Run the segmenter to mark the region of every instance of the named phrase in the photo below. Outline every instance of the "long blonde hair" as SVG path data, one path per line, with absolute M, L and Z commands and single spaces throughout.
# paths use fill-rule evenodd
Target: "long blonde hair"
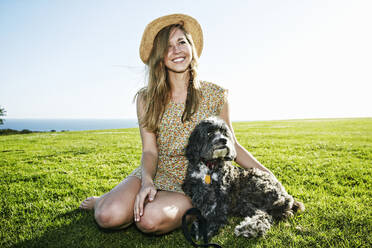
M 134 97 L 136 98 L 140 96 L 144 104 L 144 109 L 145 113 L 139 121 L 140 125 L 150 131 L 155 132 L 157 131 L 166 107 L 170 100 L 170 84 L 167 77 L 167 69 L 164 63 L 164 58 L 168 48 L 168 42 L 171 30 L 178 28 L 182 30 L 187 40 L 190 44 L 192 49 L 192 60 L 189 67 L 190 79 L 185 107 L 181 120 L 183 122 L 189 121 L 191 117 L 198 109 L 200 102 L 201 95 L 200 88 L 200 83 L 197 77 L 198 57 L 191 35 L 187 33 L 181 24 L 172 24 L 162 29 L 157 35 L 154 40 L 154 44 L 148 62 L 148 85 L 139 90 Z

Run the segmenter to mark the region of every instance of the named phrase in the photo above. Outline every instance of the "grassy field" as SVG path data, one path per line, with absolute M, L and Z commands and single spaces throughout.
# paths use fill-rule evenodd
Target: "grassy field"
M 38 133 L 18 135 L 0 136 L 0 247 L 190 247 L 186 242 L 180 230 L 159 237 L 141 234 L 134 226 L 122 231 L 110 231 L 100 230 L 94 222 L 92 212 L 84 212 L 77 209 L 81 201 L 87 196 L 98 195 L 108 191 L 116 185 L 139 164 L 141 145 L 138 129 L 109 130 L 55 133 Z M 285 222 L 277 223 L 264 238 L 252 239 L 238 238 L 231 234 L 238 219 L 231 219 L 229 224 L 212 241 L 228 247 L 372 247 L 372 118 L 366 119 L 329 119 L 234 123 L 235 132 L 241 144 L 249 150 L 257 159 L 274 173 L 290 193 L 305 204 L 306 211 Z

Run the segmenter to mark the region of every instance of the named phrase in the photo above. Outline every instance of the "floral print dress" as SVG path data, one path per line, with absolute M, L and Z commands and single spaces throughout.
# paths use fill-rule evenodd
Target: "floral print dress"
M 202 96 L 198 111 L 192 116 L 191 120 L 184 123 L 182 123 L 181 119 L 184 109 L 184 103 L 169 102 L 166 108 L 157 133 L 156 135 L 158 148 L 158 162 L 157 171 L 154 180 L 154 184 L 156 189 L 183 193 L 181 186 L 185 176 L 188 162 L 184 154 L 184 151 L 188 141 L 189 136 L 196 125 L 202 120 L 210 117 L 219 115 L 226 100 L 227 90 L 213 83 L 203 81 L 201 84 L 201 88 Z M 130 174 L 130 176 L 135 176 L 141 179 L 141 165 Z

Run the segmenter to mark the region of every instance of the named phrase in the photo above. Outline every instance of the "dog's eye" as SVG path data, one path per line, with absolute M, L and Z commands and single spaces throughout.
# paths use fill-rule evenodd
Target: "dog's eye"
M 215 130 L 208 130 L 207 134 L 209 138 L 214 136 L 215 134 Z

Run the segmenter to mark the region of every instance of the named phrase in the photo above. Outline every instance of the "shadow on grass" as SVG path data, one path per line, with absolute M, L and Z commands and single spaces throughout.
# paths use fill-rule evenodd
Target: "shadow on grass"
M 50 227 L 46 227 L 44 231 L 40 230 L 40 235 L 35 234 L 35 237 L 17 244 L 12 247 L 143 247 L 138 244 L 143 242 L 143 239 L 147 239 L 147 243 L 153 243 L 157 237 L 145 235 L 141 233 L 133 226 L 123 230 L 108 230 L 99 228 L 95 222 L 93 216 L 93 212 L 83 211 L 78 209 L 56 216 L 51 223 L 53 223 Z
M 50 227 L 46 227 L 41 230 L 34 230 L 33 238 L 31 238 L 16 244 L 11 247 L 190 247 L 179 229 L 169 234 L 160 236 L 148 235 L 142 233 L 133 225 L 126 229 L 120 230 L 111 230 L 99 228 L 93 217 L 93 212 L 89 211 L 82 211 L 76 208 L 75 210 L 56 216 L 51 223 Z
M 93 212 L 83 211 L 77 209 L 57 216 L 51 221 L 52 225 L 42 230 L 36 230 L 33 238 L 17 243 L 12 247 L 173 247 L 192 247 L 185 239 L 180 229 L 169 234 L 160 236 L 148 235 L 142 233 L 133 225 L 126 229 L 120 230 L 110 230 L 99 228 L 95 222 L 93 216 Z M 240 237 L 238 238 L 232 234 L 226 234 L 226 231 L 230 233 L 230 228 L 226 227 L 221 239 L 217 236 L 212 242 L 218 243 L 224 247 L 235 247 L 243 245 L 245 247 L 254 247 L 258 240 L 249 240 Z

